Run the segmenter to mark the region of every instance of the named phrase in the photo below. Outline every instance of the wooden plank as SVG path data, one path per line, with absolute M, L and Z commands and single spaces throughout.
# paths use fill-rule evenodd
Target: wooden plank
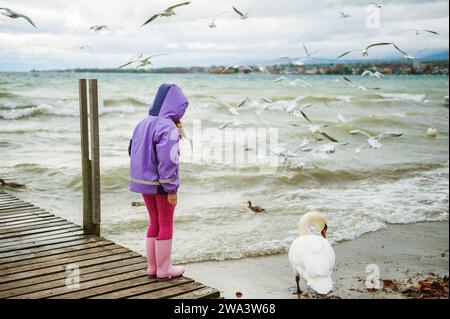
M 8 290 L 0 291 L 0 298 L 9 298 L 22 295 L 45 290 L 53 289 L 66 286 L 66 277 L 64 277 L 59 279 L 45 282 L 40 282 L 33 285 L 29 285 L 22 287 L 15 287 Z M 107 270 L 87 274 L 83 271 L 80 275 L 80 285 L 92 280 L 99 279 L 109 277 L 120 274 L 128 273 L 139 270 L 145 273 L 146 268 L 148 264 L 140 262 L 142 263 L 133 264 L 121 267 L 112 268 Z
M 54 216 L 54 215 L 49 214 L 47 215 L 36 217 L 28 217 L 20 219 L 18 219 L 0 220 L 0 229 L 4 228 L 5 227 L 18 226 L 22 226 L 41 223 L 46 222 L 51 222 L 55 220 L 66 220 L 59 217 Z
M 188 292 L 189 292 L 206 287 L 202 284 L 197 282 L 190 282 L 190 283 L 179 285 L 174 285 L 170 287 L 166 287 L 163 289 L 152 292 L 150 292 L 129 298 L 132 299 L 157 299 L 168 298 L 172 297 Z
M 137 268 L 140 269 L 146 269 L 147 266 L 146 261 L 142 256 L 119 260 L 107 263 L 84 267 L 80 268 L 81 275 L 93 274 L 94 278 L 102 278 L 102 273 L 106 272 L 123 267 L 138 265 L 143 268 Z M 54 273 L 37 277 L 32 277 L 7 283 L 5 283 L 0 285 L 0 291 L 15 289 L 20 287 L 24 287 L 31 286 L 38 284 L 67 278 L 67 272 L 57 272 L 59 273 Z
M 0 221 L 7 221 L 11 219 L 18 219 L 28 217 L 37 217 L 41 215 L 42 214 L 51 215 L 53 215 L 41 209 L 31 209 L 33 210 L 20 211 L 9 213 L 4 215 L 0 215 Z
M 220 291 L 214 288 L 208 287 L 204 287 L 187 293 L 185 293 L 175 296 L 169 298 L 173 299 L 214 299 L 220 297 Z
M 32 257 L 38 255 L 41 253 L 47 253 L 53 251 L 57 251 L 61 248 L 74 246 L 88 244 L 94 242 L 101 241 L 110 242 L 98 237 L 93 237 L 89 235 L 81 235 L 79 236 L 69 237 L 69 239 L 61 242 L 59 239 L 54 240 L 45 242 L 45 244 L 35 247 L 20 249 L 13 251 L 0 253 L 0 263 L 20 260 L 34 258 Z
M 123 287 L 119 284 L 113 285 L 109 285 L 95 291 L 96 294 L 89 298 L 96 299 L 118 299 L 127 298 L 141 294 L 159 290 L 188 283 L 194 281 L 187 277 L 180 277 L 175 279 L 167 281 L 158 281 L 154 279 L 150 282 L 144 278 L 128 283 Z
M 8 206 L 13 203 L 22 204 L 25 202 L 16 199 L 12 199 L 8 200 L 4 199 L 5 200 L 0 200 L 0 207 L 7 206 Z
M 14 238 L 6 240 L 0 241 L 0 253 L 9 251 L 21 249 L 34 247 L 43 245 L 47 240 L 59 239 L 62 243 L 65 237 L 71 238 L 78 235 L 83 235 L 84 233 L 79 226 L 74 226 L 74 229 L 66 229 L 54 231 L 47 233 L 43 233 L 30 235 L 25 237 L 21 239 Z
M 33 205 L 28 203 L 25 203 L 23 204 L 14 205 L 16 204 L 10 204 L 6 206 L 1 207 L 0 209 L 0 213 L 3 213 L 9 211 L 7 210 L 12 210 L 17 208 L 32 207 L 37 207 Z
M 111 242 L 103 241 L 97 241 L 99 242 L 94 242 L 87 245 L 83 245 L 73 246 L 68 248 L 60 249 L 58 252 L 53 250 L 51 251 L 47 251 L 38 255 L 31 259 L 21 260 L 13 262 L 5 263 L 0 263 L 0 271 L 4 269 L 13 268 L 18 268 L 24 266 L 28 266 L 33 264 L 62 259 L 75 256 L 84 255 L 97 252 L 101 252 L 105 250 L 117 249 L 118 248 L 124 248 L 120 246 Z
M 20 233 L 37 229 L 53 227 L 59 226 L 66 225 L 68 224 L 73 226 L 74 224 L 70 222 L 61 218 L 54 218 L 53 220 L 49 220 L 39 221 L 24 225 L 18 224 L 20 225 L 0 226 L 0 235 L 14 233 Z
M 39 269 L 25 272 L 15 273 L 10 275 L 0 276 L 0 284 L 23 279 L 38 276 L 52 274 L 60 272 L 65 272 L 65 265 L 58 265 L 56 266 L 50 267 L 43 269 Z M 136 257 L 140 256 L 134 252 L 126 252 L 126 253 L 110 255 L 110 256 L 103 257 L 77 262 L 77 264 L 80 268 L 85 266 L 109 263 L 109 262 L 129 258 Z
M 63 258 L 52 259 L 45 261 L 26 265 L 28 264 L 23 265 L 19 268 L 8 268 L 0 270 L 0 283 L 4 276 L 8 276 L 13 274 L 51 268 L 51 267 L 55 266 L 72 264 L 93 259 L 115 255 L 124 253 L 131 252 L 130 250 L 126 248 L 113 245 L 112 249 L 106 248 L 97 250 L 93 253 L 89 253 Z
M 40 299 L 44 298 L 57 299 L 76 299 L 85 298 L 97 293 L 97 291 L 111 291 L 111 289 L 119 289 L 124 286 L 133 285 L 148 285 L 157 280 L 148 278 L 145 274 L 145 269 L 142 269 L 122 274 L 109 276 L 109 277 L 80 282 L 79 288 L 68 289 L 66 286 L 23 295 L 19 298 L 34 299 Z
M 25 212 L 44 211 L 44 210 L 38 207 L 33 206 L 31 207 L 19 207 L 0 213 L 0 218 L 3 218 L 4 216 L 13 215 L 17 215 Z
M 13 238 L 17 237 L 21 238 L 27 235 L 31 235 L 50 232 L 52 231 L 70 229 L 74 228 L 78 228 L 80 227 L 70 223 L 65 224 L 67 225 L 51 226 L 44 228 L 39 229 L 22 231 L 13 233 L 0 234 L 0 240 Z

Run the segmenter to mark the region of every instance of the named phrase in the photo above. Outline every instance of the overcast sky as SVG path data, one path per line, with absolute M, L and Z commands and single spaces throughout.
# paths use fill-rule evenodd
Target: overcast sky
M 403 49 L 414 55 L 417 51 L 428 48 L 427 52 L 448 49 L 449 43 L 449 1 L 381 0 L 383 5 L 380 14 L 380 28 L 371 29 L 366 26 L 366 20 L 370 13 L 363 4 L 372 1 L 354 0 L 192 0 L 191 5 L 176 9 L 177 16 L 157 20 L 145 27 L 139 26 L 151 16 L 178 1 L 172 0 L 3 0 L 0 5 L 30 16 L 39 28 L 35 29 L 23 19 L 14 20 L 0 15 L 0 71 L 17 71 L 87 67 L 98 67 L 102 68 L 117 67 L 138 53 L 169 53 L 169 56 L 154 58 L 155 67 L 223 64 L 270 60 L 283 56 L 301 57 L 304 53 L 300 43 L 305 42 L 311 51 L 319 50 L 317 57 L 334 58 L 345 50 L 358 50 L 375 41 L 394 41 Z M 400 56 L 390 48 L 377 48 L 370 53 L 373 58 Z M 107 24 L 112 32 L 98 35 L 89 31 L 90 26 Z M 440 32 L 439 36 L 425 34 L 418 36 L 413 32 L 403 32 L 410 28 L 419 29 L 430 29 Z M 233 4 L 243 11 L 251 10 L 249 20 L 242 21 L 232 11 Z M 205 21 L 222 12 L 230 12 L 217 20 L 218 29 L 210 29 Z M 94 52 L 83 51 L 78 48 L 84 45 L 92 47 Z M 350 18 L 344 19 L 339 16 L 340 10 L 350 14 Z

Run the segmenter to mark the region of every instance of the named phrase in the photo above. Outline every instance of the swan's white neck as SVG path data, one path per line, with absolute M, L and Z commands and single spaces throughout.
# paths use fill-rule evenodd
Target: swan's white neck
M 309 225 L 305 223 L 301 223 L 299 226 L 299 235 L 302 236 L 308 235 L 312 233 L 311 232 L 308 226 Z

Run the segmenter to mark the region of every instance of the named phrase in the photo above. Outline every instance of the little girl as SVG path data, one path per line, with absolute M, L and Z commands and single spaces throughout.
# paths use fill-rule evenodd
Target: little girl
M 178 86 L 171 84 L 162 84 L 158 91 L 148 116 L 135 127 L 129 147 L 130 163 L 130 180 L 129 187 L 132 192 L 141 193 L 145 202 L 149 215 L 150 224 L 147 232 L 146 251 L 148 266 L 147 275 L 163 280 L 181 276 L 184 272 L 184 267 L 171 265 L 171 257 L 174 211 L 177 201 L 177 192 L 179 185 L 179 146 L 180 134 L 178 129 L 182 127 L 181 119 L 185 113 L 189 103 L 183 92 Z

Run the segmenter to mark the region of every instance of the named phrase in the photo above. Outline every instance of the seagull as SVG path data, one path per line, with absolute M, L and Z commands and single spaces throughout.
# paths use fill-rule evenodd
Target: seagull
M 142 27 L 152 22 L 158 18 L 159 17 L 170 17 L 176 15 L 175 11 L 173 10 L 179 7 L 188 5 L 192 2 L 191 1 L 187 1 L 189 2 L 180 3 L 167 8 L 163 12 L 156 14 L 151 17 L 143 24 L 140 26 Z
M 429 33 L 435 35 L 441 35 L 437 32 L 432 30 L 426 29 L 410 29 L 408 30 L 404 30 L 404 32 L 415 32 L 418 37 L 421 33 Z
M 365 71 L 360 75 L 364 77 L 365 76 L 374 77 L 379 79 L 384 78 L 384 75 L 378 71 L 365 70 Z
M 304 110 L 311 107 L 313 105 L 311 104 L 307 104 L 297 108 L 297 101 L 294 102 L 294 103 L 287 108 L 287 112 L 297 117 L 302 117 L 312 124 L 312 122 L 307 115 Z
M 250 10 L 245 13 L 245 14 L 239 10 L 234 6 L 233 5 L 233 10 L 240 16 L 241 20 L 245 20 L 249 18 L 249 16 Z
M 369 50 L 372 48 L 380 46 L 392 46 L 398 51 L 403 54 L 404 58 L 409 60 L 413 60 L 415 58 L 406 52 L 398 47 L 395 43 L 389 42 L 385 42 L 383 43 L 378 43 L 372 44 L 368 46 L 360 52 L 364 57 L 370 56 L 369 55 Z M 352 51 L 354 50 L 345 52 L 344 53 L 337 57 L 337 59 L 340 59 L 354 52 L 358 52 L 357 51 Z
M 139 61 L 141 63 L 136 67 L 137 69 L 142 68 L 148 65 L 153 65 L 153 63 L 149 60 L 153 58 L 153 57 L 164 56 L 168 54 L 154 54 L 156 55 L 151 55 Z
M 33 27 L 37 28 L 33 21 L 29 17 L 25 15 L 14 11 L 8 8 L 0 8 L 1 14 L 5 16 L 13 19 L 22 18 L 28 21 Z
M 228 13 L 229 12 L 224 12 L 222 13 L 221 13 L 215 16 L 212 21 L 208 22 L 209 29 L 210 28 L 217 28 L 216 20 L 221 16 L 222 16 Z
M 337 139 L 329 135 L 325 132 L 324 133 L 323 128 L 327 128 L 329 126 L 313 125 L 309 125 L 309 129 L 311 133 L 312 133 L 316 140 L 322 140 L 316 137 L 315 136 L 319 134 L 320 135 L 324 137 L 330 141 L 334 143 L 341 143 Z M 344 144 L 346 144 L 345 142 Z
M 345 19 L 345 18 L 349 18 L 351 15 L 341 11 L 340 13 L 341 17 Z
M 356 149 L 356 153 L 360 153 L 366 144 L 367 143 L 371 149 L 379 149 L 383 146 L 382 145 L 379 140 L 381 140 L 388 137 L 399 137 L 403 136 L 403 133 L 399 132 L 385 132 L 380 134 L 376 136 L 373 136 L 366 132 L 361 130 L 354 130 L 349 132 L 351 133 L 349 134 L 356 135 L 363 135 L 367 137 L 368 139 L 366 143 L 365 143 L 360 147 Z
M 84 45 L 79 47 L 80 50 L 84 51 L 88 50 L 86 51 L 94 52 L 94 51 L 91 47 L 87 45 Z
M 432 128 L 429 128 L 427 132 L 427 136 L 431 138 L 436 138 L 437 136 L 437 129 L 434 127 L 430 127 Z
M 359 90 L 364 91 L 368 91 L 368 89 L 374 90 L 378 90 L 381 88 L 368 88 L 359 84 L 354 83 L 354 82 L 347 77 L 345 76 L 341 76 L 341 79 L 347 82 L 353 87 Z
M 242 106 L 246 103 L 240 102 L 238 105 L 234 106 L 227 103 L 221 101 L 214 97 L 210 97 L 210 98 L 215 104 L 219 106 L 226 107 L 228 111 L 231 115 L 239 116 L 240 114 L 238 110 L 237 109 Z
M 314 54 L 318 53 L 320 51 L 315 50 L 317 51 L 311 52 L 309 51 L 305 44 L 302 44 L 305 51 L 306 55 L 307 58 L 311 58 Z
M 91 30 L 95 32 L 99 32 L 105 30 L 109 30 L 108 26 L 104 25 L 95 25 L 97 26 L 93 26 L 88 29 Z
M 383 8 L 383 5 L 378 3 L 369 3 L 368 6 L 371 6 L 375 8 L 379 9 Z
M 287 79 L 287 77 L 286 76 L 282 76 L 278 78 L 273 81 L 275 83 L 281 82 Z
M 118 67 L 118 69 L 121 69 L 125 67 L 134 63 L 139 63 L 136 68 L 141 68 L 147 65 L 152 65 L 152 62 L 149 60 L 155 57 L 168 55 L 166 54 L 156 54 L 150 55 L 144 58 L 144 54 L 140 54 L 128 62 Z

